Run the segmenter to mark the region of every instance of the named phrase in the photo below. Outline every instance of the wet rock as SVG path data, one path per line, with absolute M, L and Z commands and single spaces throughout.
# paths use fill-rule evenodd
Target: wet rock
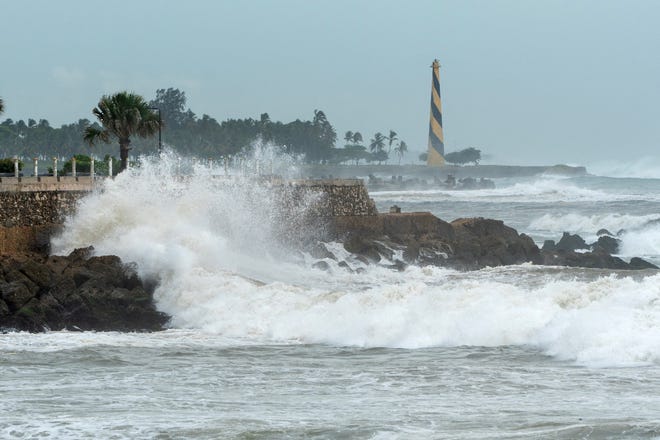
M 456 241 L 453 247 L 454 253 L 449 256 L 449 262 L 455 267 L 463 269 L 475 269 L 490 266 L 517 264 L 528 262 L 540 262 L 540 251 L 531 238 L 524 234 L 518 234 L 516 230 L 505 225 L 502 221 L 482 218 L 457 219 L 451 223 L 456 235 Z
M 11 283 L 16 282 L 22 284 L 34 295 L 36 295 L 40 287 L 34 283 L 21 272 L 17 269 L 11 269 L 6 273 L 5 278 L 6 282 Z
M 13 282 L 0 284 L 0 293 L 3 301 L 6 303 L 10 310 L 18 310 L 32 299 L 35 295 L 25 285 L 19 281 L 11 281 Z
M 602 251 L 578 253 L 573 251 L 566 251 L 562 250 L 558 251 L 542 251 L 542 265 L 577 267 L 609 269 L 631 269 L 628 263 L 619 258 Z
M 353 271 L 349 264 L 345 261 L 340 261 L 338 264 L 338 266 L 344 269 L 345 269 L 350 272 L 354 272 Z
M 4 274 L 5 281 L 0 281 L 0 328 L 34 331 L 70 329 L 75 330 L 121 331 L 150 331 L 162 329 L 169 318 L 156 310 L 153 301 L 153 289 L 147 290 L 137 276 L 133 267 L 122 263 L 117 256 L 92 257 L 92 247 L 75 251 L 67 257 L 45 257 L 39 254 L 24 254 L 0 259 L 0 272 Z
M 634 269 L 650 267 L 636 260 L 631 264 L 609 254 L 618 252 L 619 241 L 613 237 L 602 235 L 594 245 L 592 252 L 575 252 L 590 247 L 579 235 L 564 233 L 558 244 L 549 239 L 544 243 L 543 250 L 539 249 L 530 237 L 517 231 L 498 220 L 479 218 L 457 219 L 449 224 L 427 213 L 408 213 L 383 215 L 359 219 L 345 219 L 341 222 L 344 233 L 344 248 L 353 255 L 356 260 L 368 264 L 381 261 L 381 255 L 391 260 L 395 251 L 402 251 L 403 260 L 396 268 L 404 267 L 402 263 L 451 267 L 462 270 L 471 270 L 485 267 L 518 264 L 529 262 L 535 264 L 608 269 Z
M 10 310 L 8 306 L 4 300 L 0 299 L 0 320 L 10 315 Z
M 336 256 L 330 251 L 327 248 L 325 244 L 320 242 L 317 242 L 312 245 L 308 247 L 308 251 L 311 256 L 316 259 L 322 259 L 329 258 L 327 259 L 337 260 Z
M 389 260 L 393 259 L 394 252 L 393 248 L 397 247 L 396 244 L 388 240 L 375 240 L 372 242 L 374 247 L 380 256 L 384 257 Z
M 609 230 L 602 228 L 597 231 L 596 235 L 600 237 L 600 236 L 604 235 L 611 236 L 615 236 Z
M 39 264 L 32 260 L 28 260 L 20 266 L 20 272 L 22 273 L 29 279 L 39 287 L 42 288 L 49 286 L 52 280 L 52 273 L 44 264 Z
M 641 258 L 637 257 L 634 257 L 630 260 L 629 265 L 631 269 L 634 269 L 640 270 L 647 269 L 659 269 L 659 267 Z
M 619 250 L 620 240 L 610 236 L 606 235 L 601 235 L 595 243 L 590 246 L 593 251 L 603 251 L 610 254 L 616 254 Z
M 378 262 L 381 260 L 381 256 L 378 250 L 378 247 L 373 240 L 358 234 L 350 234 L 348 238 L 344 243 L 344 248 L 349 252 L 365 258 L 367 261 Z
M 574 251 L 580 249 L 588 249 L 590 248 L 584 240 L 583 238 L 576 234 L 573 235 L 565 231 L 557 244 L 555 250 L 568 251 Z
M 556 244 L 554 240 L 545 240 L 543 246 L 542 245 L 542 250 L 547 251 L 553 251 L 557 249 L 557 248 Z
M 420 245 L 418 241 L 414 238 L 410 237 L 403 242 L 403 250 L 402 254 L 404 261 L 409 263 L 413 263 L 418 259 L 420 249 Z

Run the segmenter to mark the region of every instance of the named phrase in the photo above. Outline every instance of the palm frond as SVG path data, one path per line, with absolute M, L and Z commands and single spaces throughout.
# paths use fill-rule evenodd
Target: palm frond
M 109 95 L 104 95 L 100 100 L 97 106 L 92 112 L 97 118 L 106 131 L 106 136 L 112 135 L 120 139 L 124 139 L 128 140 L 132 136 L 148 137 L 154 135 L 158 130 L 160 125 L 160 121 L 157 114 L 150 109 L 148 103 L 141 96 L 130 92 L 124 91 Z
M 101 130 L 91 126 L 86 128 L 84 132 L 83 139 L 86 142 L 91 146 L 93 146 L 99 140 L 105 143 L 109 143 L 109 134 L 107 130 Z

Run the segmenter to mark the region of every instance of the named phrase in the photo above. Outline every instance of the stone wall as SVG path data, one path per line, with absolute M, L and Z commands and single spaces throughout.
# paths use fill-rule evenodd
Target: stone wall
M 0 254 L 8 254 L 27 251 L 47 251 L 51 234 L 61 226 L 65 217 L 75 210 L 76 202 L 88 192 L 84 191 L 10 191 L 8 192 L 0 192 Z
M 363 181 L 359 179 L 327 179 L 294 180 L 277 182 L 273 184 L 283 186 L 283 195 L 286 203 L 294 205 L 298 203 L 310 203 L 311 207 L 308 214 L 317 217 L 360 216 L 373 216 L 377 215 L 375 204 L 369 196 Z M 319 197 L 314 198 L 315 194 Z
M 61 227 L 65 217 L 75 211 L 77 201 L 91 190 L 91 180 L 86 182 L 78 180 L 49 182 L 43 181 L 14 181 L 2 177 L 3 184 L 0 190 L 0 254 L 8 254 L 29 251 L 47 252 L 51 235 Z M 264 184 L 282 188 L 281 195 L 282 215 L 287 218 L 285 224 L 292 226 L 292 230 L 303 230 L 297 226 L 312 222 L 318 226 L 317 232 L 324 235 L 329 225 L 334 232 L 334 219 L 367 218 L 374 218 L 378 215 L 374 202 L 370 199 L 366 188 L 362 180 L 353 179 L 297 180 L 265 179 Z M 49 190 L 38 189 L 42 185 L 52 185 Z M 58 189 L 68 184 L 71 189 Z

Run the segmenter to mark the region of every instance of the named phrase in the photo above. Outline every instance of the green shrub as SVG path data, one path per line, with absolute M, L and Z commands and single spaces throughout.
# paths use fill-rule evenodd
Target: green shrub
M 76 161 L 76 169 L 77 173 L 89 173 L 91 168 L 91 157 L 84 155 L 75 155 Z M 95 160 L 95 175 L 108 175 L 108 161 L 110 160 L 110 156 L 106 155 L 103 160 Z M 61 174 L 72 174 L 72 160 L 65 162 L 62 168 L 59 172 Z M 112 157 L 113 167 L 113 175 L 117 175 L 120 165 L 120 161 Z
M 76 160 L 76 171 L 82 173 L 86 173 L 90 172 L 91 164 L 91 158 L 88 156 L 79 154 L 74 156 Z M 62 171 L 63 174 L 72 174 L 72 159 L 67 161 L 63 164 Z
M 14 159 L 12 158 L 3 158 L 5 159 L 0 159 L 0 173 L 14 173 L 15 169 L 14 168 Z M 19 161 L 19 170 L 22 170 L 24 165 L 22 161 Z

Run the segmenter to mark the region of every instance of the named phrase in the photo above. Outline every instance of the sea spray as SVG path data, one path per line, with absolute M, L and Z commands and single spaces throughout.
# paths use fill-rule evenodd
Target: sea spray
M 658 194 L 642 194 L 631 191 L 622 191 L 612 192 L 597 188 L 590 188 L 580 185 L 581 178 L 563 178 L 548 176 L 539 177 L 529 178 L 522 182 L 518 179 L 496 179 L 497 188 L 493 189 L 461 190 L 452 190 L 437 188 L 420 189 L 397 191 L 375 191 L 371 193 L 376 201 L 385 200 L 392 202 L 418 202 L 459 201 L 496 204 L 509 203 L 532 204 L 561 202 L 566 203 L 615 202 L 627 201 L 631 199 L 643 201 L 658 201 Z
M 283 246 L 275 233 L 278 217 L 273 215 L 277 200 L 272 189 L 236 173 L 234 184 L 217 184 L 224 169 L 197 164 L 186 177 L 172 178 L 177 158 L 165 157 L 159 162 L 144 160 L 141 166 L 106 182 L 102 189 L 83 199 L 76 214 L 67 220 L 63 233 L 53 241 L 54 250 L 63 253 L 80 246 L 94 245 L 98 254 L 116 254 L 126 261 L 135 261 L 142 275 L 160 280 L 155 295 L 159 309 L 172 316 L 171 327 L 177 331 L 215 335 L 217 344 L 325 344 L 339 346 L 418 348 L 444 346 L 530 346 L 560 358 L 591 365 L 631 365 L 660 362 L 660 349 L 654 341 L 660 340 L 660 277 L 639 275 L 635 279 L 610 275 L 605 271 L 546 268 L 523 265 L 463 273 L 442 268 L 410 266 L 401 273 L 378 265 L 364 266 L 360 272 L 347 271 L 329 258 L 327 272 L 312 267 L 313 260 Z M 340 258 L 346 258 L 337 243 L 329 245 Z
M 585 215 L 574 213 L 568 213 L 566 214 L 545 214 L 531 222 L 529 226 L 529 230 L 534 231 L 564 231 L 572 233 L 585 234 L 595 236 L 600 229 L 605 229 L 616 235 L 621 230 L 638 229 L 652 222 L 660 221 L 660 214 L 639 215 L 621 214 L 607 214 Z
M 588 168 L 593 174 L 600 176 L 636 178 L 645 179 L 657 179 L 660 175 L 660 161 L 657 157 L 647 156 L 628 161 L 601 161 L 589 165 Z
M 99 254 L 117 254 L 130 261 L 138 261 L 142 276 L 159 278 L 179 271 L 198 267 L 215 269 L 220 267 L 232 271 L 251 269 L 260 265 L 253 258 L 280 257 L 288 252 L 278 238 L 292 225 L 301 236 L 301 225 L 285 223 L 303 217 L 308 208 L 318 201 L 318 194 L 296 193 L 296 200 L 284 200 L 289 190 L 283 186 L 274 187 L 269 180 L 250 172 L 256 168 L 251 163 L 258 160 L 248 158 L 234 161 L 234 166 L 226 177 L 222 164 L 204 164 L 181 159 L 170 152 L 159 158 L 141 158 L 141 166 L 129 169 L 112 180 L 104 181 L 102 187 L 81 201 L 75 215 L 66 220 L 63 233 L 51 240 L 55 253 L 66 253 L 77 247 L 93 245 Z M 295 173 L 288 156 L 272 155 L 283 160 L 273 163 L 273 168 L 281 172 Z M 255 153 L 262 157 L 269 156 L 258 147 Z

